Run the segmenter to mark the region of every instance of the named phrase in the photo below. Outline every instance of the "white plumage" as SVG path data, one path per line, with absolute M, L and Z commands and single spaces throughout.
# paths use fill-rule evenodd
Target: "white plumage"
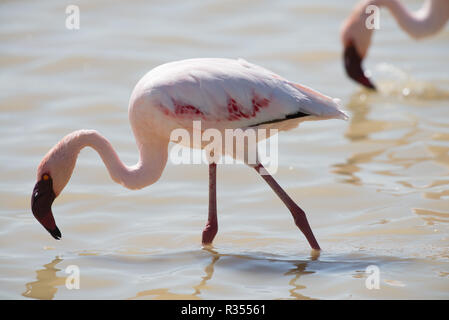
M 228 59 L 208 58 L 210 59 L 191 59 L 168 63 L 157 67 L 146 74 L 137 85 L 135 94 L 146 96 L 152 104 L 161 107 L 165 112 L 178 118 L 194 119 L 225 122 L 228 128 L 255 126 L 262 123 L 285 120 L 289 116 L 301 113 L 323 119 L 335 118 L 346 119 L 347 115 L 340 109 L 337 101 L 309 88 L 293 83 L 270 71 L 241 59 L 236 60 Z

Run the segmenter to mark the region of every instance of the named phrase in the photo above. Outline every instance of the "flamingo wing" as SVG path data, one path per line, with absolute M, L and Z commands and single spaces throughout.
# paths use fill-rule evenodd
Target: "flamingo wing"
M 153 69 L 141 80 L 146 92 L 158 101 L 165 113 L 180 118 L 197 119 L 224 122 L 230 127 L 247 127 L 273 123 L 300 117 L 312 116 L 325 119 L 330 118 L 346 119 L 347 115 L 340 109 L 337 101 L 318 92 L 304 86 L 290 82 L 282 77 L 266 69 L 247 62 L 242 59 L 235 60 L 229 59 L 190 59 L 165 64 Z

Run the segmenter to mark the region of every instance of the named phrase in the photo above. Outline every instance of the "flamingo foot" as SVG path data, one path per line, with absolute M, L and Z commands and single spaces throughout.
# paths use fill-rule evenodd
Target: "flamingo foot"
M 208 222 L 205 227 L 202 234 L 202 244 L 208 246 L 206 245 L 211 245 L 218 231 L 218 225 L 215 221 L 215 223 Z

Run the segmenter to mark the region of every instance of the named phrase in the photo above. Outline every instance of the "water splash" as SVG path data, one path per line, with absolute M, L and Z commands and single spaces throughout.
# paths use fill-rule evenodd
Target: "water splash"
M 416 79 L 410 74 L 399 68 L 390 64 L 384 63 L 380 63 L 375 67 L 378 90 L 381 95 L 385 97 L 396 97 L 400 99 L 421 100 L 442 100 L 449 99 L 449 91 L 441 88 L 431 82 L 423 81 Z

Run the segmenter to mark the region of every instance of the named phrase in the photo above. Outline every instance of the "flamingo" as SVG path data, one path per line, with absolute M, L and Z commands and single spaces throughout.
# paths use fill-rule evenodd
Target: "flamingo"
M 346 113 L 340 109 L 337 99 L 333 99 L 307 87 L 291 82 L 268 70 L 240 59 L 206 58 L 208 59 L 190 59 L 163 64 L 149 71 L 136 85 L 131 95 L 128 111 L 129 118 L 140 155 L 138 163 L 133 166 L 127 166 L 119 158 L 109 141 L 95 130 L 78 130 L 67 135 L 61 140 L 44 156 L 37 169 L 37 180 L 31 198 L 31 207 L 34 216 L 49 233 L 58 241 L 61 237 L 61 233 L 55 222 L 51 207 L 53 202 L 67 184 L 72 174 L 80 150 L 85 147 L 90 147 L 97 151 L 107 169 L 112 180 L 130 189 L 140 189 L 154 183 L 160 178 L 168 158 L 168 145 L 170 141 L 170 134 L 174 129 L 183 128 L 192 133 L 192 120 L 201 121 L 202 128 L 213 128 L 222 132 L 228 128 L 244 128 L 248 130 L 267 128 L 276 128 L 280 130 L 289 130 L 305 120 L 348 119 Z M 311 229 L 304 212 L 266 171 L 260 161 L 251 164 L 246 163 L 258 172 L 289 209 L 297 226 L 303 232 L 312 249 L 321 250 Z M 202 245 L 210 246 L 218 230 L 216 196 L 216 162 L 209 162 L 209 196 L 208 219 L 202 234 Z
M 366 55 L 370 45 L 373 29 L 367 28 L 365 23 L 368 17 L 366 10 L 367 6 L 372 5 L 379 7 L 385 7 L 391 12 L 401 28 L 411 36 L 416 39 L 424 38 L 432 35 L 443 29 L 449 17 L 449 0 L 426 0 L 422 7 L 416 12 L 411 12 L 406 9 L 399 0 L 364 0 L 357 4 L 350 15 L 344 22 L 341 29 L 341 40 L 344 47 L 344 63 L 346 72 L 350 78 L 370 89 L 376 90 L 375 86 L 365 74 L 362 68 L 362 61 Z

